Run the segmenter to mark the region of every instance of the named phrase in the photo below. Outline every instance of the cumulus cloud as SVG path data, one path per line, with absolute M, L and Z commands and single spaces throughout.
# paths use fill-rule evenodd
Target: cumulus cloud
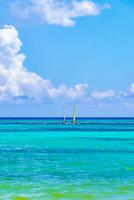
M 18 3 L 12 4 L 12 10 L 24 18 L 27 18 L 35 15 L 37 18 L 37 16 L 45 23 L 59 25 L 68 27 L 70 26 L 74 26 L 75 24 L 75 18 L 81 17 L 84 16 L 95 16 L 100 14 L 102 10 L 110 8 L 110 4 L 105 4 L 101 6 L 97 4 L 90 0 L 80 0 L 82 1 L 74 0 L 69 1 L 61 0 L 30 0 L 26 2 L 28 3 L 26 4 L 22 3 Z
M 133 82 L 130 86 L 129 90 L 121 92 L 118 92 L 119 95 L 118 95 L 120 99 L 125 100 L 123 99 L 128 100 L 129 100 L 133 101 L 134 99 L 134 84 Z
M 95 99 L 103 99 L 110 98 L 115 96 L 115 92 L 112 90 L 109 90 L 105 91 L 94 91 L 91 93 L 91 97 Z
M 24 66 L 24 62 L 26 58 L 24 54 L 20 52 L 22 43 L 19 37 L 18 32 L 13 26 L 7 25 L 0 29 L 0 101 L 11 101 L 16 102 L 26 100 L 31 100 L 40 101 L 46 98 L 51 100 L 76 101 L 87 102 L 93 100 L 98 100 L 99 102 L 103 102 L 103 100 L 108 99 L 126 102 L 126 98 L 127 99 L 132 101 L 134 96 L 134 83 L 132 83 L 128 91 L 118 92 L 113 91 L 115 90 L 97 91 L 93 91 L 90 93 L 87 92 L 88 84 L 84 83 L 79 83 L 71 87 L 69 87 L 64 83 L 57 86 L 54 85 L 51 80 L 44 78 L 33 72 L 28 71 L 28 69 Z
M 39 100 L 45 97 L 52 98 L 62 97 L 67 98 L 72 100 L 82 98 L 85 94 L 85 89 L 86 89 L 88 85 L 86 84 L 77 84 L 73 87 L 69 87 L 69 88 L 64 84 L 62 84 L 57 87 L 56 87 L 52 84 L 51 80 L 43 78 L 35 73 L 34 72 L 30 72 L 24 67 L 24 63 L 26 56 L 22 53 L 20 53 L 20 48 L 21 50 L 22 43 L 19 38 L 18 33 L 18 31 L 12 26 L 6 25 L 4 28 L 0 29 L 0 100 L 25 99 L 32 99 Z

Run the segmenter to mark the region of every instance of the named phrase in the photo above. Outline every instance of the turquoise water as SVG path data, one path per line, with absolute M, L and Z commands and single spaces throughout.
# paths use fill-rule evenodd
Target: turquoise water
M 48 119 L 7 119 L 1 119 L 0 122 L 0 200 L 59 200 L 113 200 L 134 200 L 134 119 L 78 119 L 82 122 L 85 121 L 91 124 L 64 125 L 60 124 L 44 124 Z M 59 119 L 51 119 L 51 121 L 59 121 Z

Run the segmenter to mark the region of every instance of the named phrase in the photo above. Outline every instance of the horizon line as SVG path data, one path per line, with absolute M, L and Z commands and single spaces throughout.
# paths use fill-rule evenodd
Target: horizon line
M 49 119 L 53 118 L 51 119 L 55 118 L 59 119 L 63 119 L 63 117 L 59 116 L 61 117 L 54 116 L 48 117 L 44 116 L 46 117 L 38 117 L 34 116 L 34 117 L 29 116 L 27 117 L 23 117 L 19 116 L 18 118 L 18 116 L 14 117 L 2 117 L 1 115 L 0 119 L 48 119 L 49 117 Z M 134 115 L 133 117 L 124 117 L 126 116 L 120 117 L 121 116 L 117 117 L 83 117 L 80 116 L 76 118 L 79 119 L 86 119 L 84 118 L 91 119 L 129 119 L 127 118 L 131 119 L 134 119 Z M 71 117 L 66 117 L 66 119 L 71 119 L 74 117 L 69 116 Z

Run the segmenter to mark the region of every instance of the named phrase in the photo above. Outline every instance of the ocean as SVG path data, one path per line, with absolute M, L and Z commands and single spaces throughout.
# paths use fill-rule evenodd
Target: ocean
M 47 122 L 60 122 L 61 118 L 25 118 L 1 119 L 0 120 L 0 200 L 134 200 L 134 118 L 79 118 L 78 122 L 87 122 L 84 124 L 69 125 L 59 124 L 44 124 Z

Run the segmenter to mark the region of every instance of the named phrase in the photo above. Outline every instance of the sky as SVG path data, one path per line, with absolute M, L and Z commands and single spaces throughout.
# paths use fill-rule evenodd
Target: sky
M 134 2 L 130 0 L 72 0 L 10 0 L 4 1 L 0 0 L 0 117 L 33 117 L 62 116 L 62 108 L 65 106 L 66 115 L 71 117 L 73 105 L 77 105 L 77 115 L 89 117 L 134 117 Z

